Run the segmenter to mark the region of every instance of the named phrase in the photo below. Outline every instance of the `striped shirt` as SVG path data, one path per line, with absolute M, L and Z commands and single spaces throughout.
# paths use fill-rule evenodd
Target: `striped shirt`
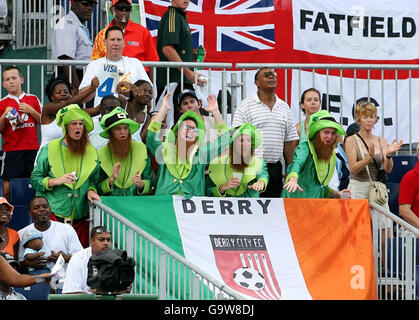
M 276 95 L 276 101 L 272 110 L 259 99 L 257 92 L 251 97 L 243 100 L 237 109 L 234 114 L 232 126 L 237 126 L 246 123 L 251 123 L 257 127 L 262 135 L 263 141 L 261 145 L 255 152 L 256 156 L 263 158 L 268 163 L 273 163 L 277 162 L 283 158 L 283 154 L 284 142 L 299 140 L 299 138 L 288 104 L 280 99 Z

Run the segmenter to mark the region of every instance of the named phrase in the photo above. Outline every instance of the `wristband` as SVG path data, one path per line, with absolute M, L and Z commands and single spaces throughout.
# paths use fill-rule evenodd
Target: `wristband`
M 387 159 L 391 159 L 392 157 L 392 155 L 388 156 L 386 153 L 386 157 Z

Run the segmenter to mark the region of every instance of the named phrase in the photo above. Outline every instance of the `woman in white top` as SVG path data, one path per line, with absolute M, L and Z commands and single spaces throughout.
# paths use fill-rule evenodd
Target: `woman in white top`
M 81 104 L 86 97 L 96 90 L 99 85 L 98 79 L 96 77 L 92 79 L 90 90 L 88 92 L 84 92 L 73 97 L 71 93 L 71 85 L 64 79 L 52 77 L 45 88 L 45 92 L 50 102 L 43 106 L 41 117 L 41 133 L 42 139 L 40 149 L 54 139 L 62 137 L 62 128 L 57 125 L 55 120 L 56 114 L 60 109 L 70 104 Z M 99 107 L 84 109 L 92 116 L 99 114 Z

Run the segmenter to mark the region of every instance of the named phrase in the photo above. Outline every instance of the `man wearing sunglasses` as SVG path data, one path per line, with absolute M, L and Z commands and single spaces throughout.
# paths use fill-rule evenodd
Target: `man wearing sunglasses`
M 277 83 L 277 75 L 272 68 L 262 67 L 255 73 L 255 84 L 257 87 L 257 92 L 252 96 L 243 100 L 234 114 L 232 126 L 235 127 L 245 123 L 251 123 L 261 132 L 263 139 L 261 146 L 256 149 L 256 155 L 264 160 L 267 164 L 269 176 L 269 184 L 265 191 L 260 195 L 263 197 L 280 197 L 283 185 L 282 160 L 284 157 L 286 165 L 290 164 L 292 160 L 296 143 L 299 138 L 288 104 L 277 97 L 276 93 Z
M 91 19 L 92 13 L 97 4 L 97 0 L 71 0 L 71 9 L 69 13 L 60 19 L 54 28 L 51 41 L 52 51 L 52 59 L 67 60 L 84 60 L 88 61 L 92 52 L 93 44 L 88 30 L 84 24 Z M 83 75 L 83 66 L 73 66 L 71 69 L 71 80 L 70 78 L 69 67 L 59 67 L 58 72 L 64 76 L 72 85 L 72 91 L 73 95 L 77 95 L 79 85 Z
M 91 293 L 89 286 L 87 285 L 88 271 L 88 263 L 91 256 L 99 252 L 111 250 L 111 231 L 103 226 L 95 226 L 90 233 L 90 245 L 89 247 L 78 252 L 73 255 L 68 265 L 63 287 L 62 293 L 66 294 L 84 294 Z
M 112 0 L 111 9 L 114 18 L 107 27 L 101 30 L 96 36 L 91 57 L 91 60 L 95 60 L 106 56 L 107 51 L 104 45 L 104 40 L 105 32 L 107 28 L 114 25 L 123 30 L 125 45 L 123 52 L 122 51 L 123 56 L 131 57 L 139 59 L 141 61 L 158 61 L 159 57 L 150 33 L 147 28 L 139 24 L 133 22 L 130 18 L 132 10 L 132 0 Z M 145 67 L 145 68 L 151 80 L 153 78 L 152 68 Z

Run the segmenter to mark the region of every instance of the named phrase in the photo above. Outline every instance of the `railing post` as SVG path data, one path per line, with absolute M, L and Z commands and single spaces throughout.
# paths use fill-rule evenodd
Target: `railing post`
M 192 295 L 192 300 L 200 300 L 200 280 L 196 274 L 194 274 L 192 278 L 192 290 L 191 297 Z
M 405 299 L 408 300 L 412 300 L 414 296 L 413 288 L 415 287 L 413 272 L 413 268 L 412 264 L 414 263 L 413 258 L 413 241 L 415 241 L 415 238 L 413 238 L 411 233 L 409 232 L 407 235 L 406 240 L 406 244 L 405 265 L 405 276 L 406 286 Z
M 158 290 L 159 294 L 159 299 L 162 300 L 166 300 L 167 298 L 166 294 L 167 292 L 167 254 L 163 252 L 160 253 L 159 262 L 159 280 L 158 284 L 159 286 Z

